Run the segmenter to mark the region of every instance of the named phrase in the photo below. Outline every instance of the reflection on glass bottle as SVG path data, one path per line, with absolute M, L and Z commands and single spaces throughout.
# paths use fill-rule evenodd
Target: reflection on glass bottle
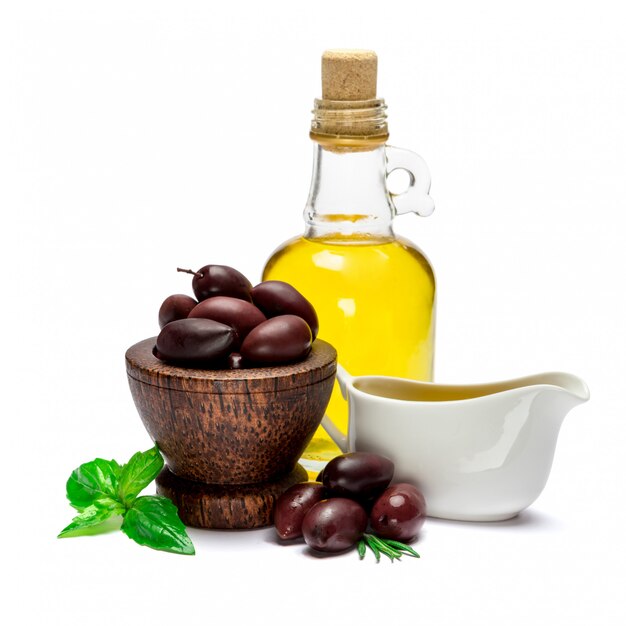
M 431 380 L 433 374 L 435 282 L 431 266 L 421 251 L 408 240 L 395 236 L 391 223 L 396 214 L 412 211 L 425 216 L 433 211 L 433 203 L 428 195 L 430 177 L 424 162 L 414 153 L 384 145 L 388 137 L 384 101 L 376 98 L 376 54 L 364 51 L 327 51 L 322 58 L 323 98 L 316 101 L 310 138 L 316 143 L 311 188 L 304 214 L 305 230 L 303 235 L 286 242 L 277 249 L 266 264 L 263 280 L 282 280 L 292 284 L 315 306 L 320 320 L 319 337 L 336 346 L 340 364 L 352 375 L 379 374 Z M 303 461 L 312 474 L 340 452 L 320 427 L 304 454 Z M 345 432 L 347 425 L 347 405 L 336 385 L 326 414 Z M 404 193 L 395 196 L 387 190 L 386 177 L 393 169 L 404 169 L 409 173 L 410 185 Z

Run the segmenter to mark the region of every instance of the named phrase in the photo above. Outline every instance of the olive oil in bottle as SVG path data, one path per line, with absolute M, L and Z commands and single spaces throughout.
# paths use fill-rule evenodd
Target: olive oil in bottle
M 432 268 L 423 253 L 411 242 L 394 234 L 391 222 L 397 213 L 412 212 L 428 216 L 434 208 L 429 196 L 430 176 L 424 161 L 414 153 L 385 145 L 388 135 L 384 100 L 376 98 L 377 56 L 370 51 L 338 50 L 325 52 L 322 58 L 322 99 L 316 100 L 310 136 L 315 143 L 313 174 L 308 201 L 304 212 L 305 230 L 303 235 L 286 242 L 276 250 L 266 264 L 262 280 L 283 280 L 295 286 L 315 306 L 320 322 L 319 337 L 334 345 L 338 353 L 338 362 L 352 375 L 391 375 L 429 381 L 433 375 L 435 284 Z M 312 476 L 340 451 L 321 427 L 304 453 L 302 461 Z M 326 414 L 344 433 L 347 428 L 347 404 L 336 384 Z M 391 195 L 386 186 L 387 174 L 396 169 L 407 170 L 411 182 L 403 194 Z

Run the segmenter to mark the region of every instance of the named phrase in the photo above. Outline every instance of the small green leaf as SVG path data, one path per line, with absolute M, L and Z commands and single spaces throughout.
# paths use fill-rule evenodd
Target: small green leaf
M 418 558 L 420 558 L 420 556 L 413 548 L 408 545 L 394 540 L 386 539 L 386 543 L 392 547 L 397 549 L 402 552 L 406 553 L 408 555 Z
M 118 463 L 114 460 L 106 460 L 97 458 L 92 461 L 81 465 L 73 471 L 66 485 L 67 497 L 73 507 L 81 512 L 99 500 L 107 498 L 118 500 L 118 480 L 121 469 Z
M 190 555 L 195 554 L 195 549 L 187 533 L 184 525 L 178 517 L 177 508 L 168 498 L 161 496 L 143 496 L 136 499 L 130 509 L 126 512 L 121 529 L 129 537 L 138 543 L 155 549 Z
M 380 552 L 384 554 L 393 561 L 395 557 L 399 559 L 402 555 L 402 553 L 394 548 L 388 545 L 387 541 L 378 537 L 375 535 L 369 535 L 370 540 L 379 548 Z
M 372 540 L 372 536 L 365 534 L 364 537 L 368 545 L 374 554 L 377 562 L 380 562 L 380 552 L 377 546 Z
M 68 526 L 62 530 L 58 537 L 61 538 L 70 535 L 75 536 L 81 534 L 82 531 L 100 524 L 115 515 L 120 515 L 124 512 L 125 508 L 118 502 L 109 498 L 103 498 L 86 507 L 80 514 L 76 516 Z
M 139 494 L 139 493 L 153 481 L 163 468 L 164 462 L 157 445 L 145 452 L 136 452 L 131 458 L 121 469 L 118 489 L 119 499 L 128 507 Z
M 366 548 L 365 541 L 361 538 L 358 542 L 357 547 L 359 558 L 362 559 L 364 558 L 366 552 Z

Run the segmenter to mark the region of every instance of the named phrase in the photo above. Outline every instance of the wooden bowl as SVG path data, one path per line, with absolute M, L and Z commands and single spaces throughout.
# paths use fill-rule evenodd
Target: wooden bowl
M 162 362 L 152 355 L 155 337 L 135 344 L 126 352 L 126 369 L 133 399 L 146 429 L 163 454 L 168 467 L 157 481 L 157 489 L 169 496 L 178 504 L 183 521 L 196 526 L 229 528 L 252 527 L 271 523 L 271 505 L 277 494 L 296 482 L 307 479 L 304 471 L 297 462 L 321 421 L 332 391 L 336 368 L 336 351 L 330 344 L 318 339 L 306 360 L 289 365 L 235 370 L 208 370 L 177 367 Z M 210 510 L 234 508 L 229 494 L 247 510 L 237 520 L 230 519 L 227 510 L 210 515 Z M 262 513 L 253 512 L 250 520 L 251 507 L 264 509 Z M 188 504 L 193 511 L 191 516 L 183 511 Z M 258 506 L 249 504 L 258 495 Z

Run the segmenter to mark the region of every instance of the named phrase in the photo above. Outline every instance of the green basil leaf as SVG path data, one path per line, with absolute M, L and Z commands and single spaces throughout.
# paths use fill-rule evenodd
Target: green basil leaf
M 120 515 L 125 511 L 125 507 L 118 502 L 109 498 L 105 498 L 95 502 L 84 509 L 80 514 L 76 516 L 68 526 L 62 530 L 58 537 L 65 537 L 69 535 L 79 535 L 84 529 L 88 529 L 100 524 L 115 515 Z
M 191 555 L 195 554 L 195 549 L 187 533 L 184 525 L 179 518 L 176 506 L 167 498 L 163 496 L 143 496 L 136 499 L 131 508 L 127 510 L 121 529 L 130 538 L 140 544 L 159 550 Z
M 66 485 L 67 497 L 71 505 L 79 511 L 83 511 L 97 501 L 107 498 L 118 500 L 118 480 L 122 467 L 114 460 L 106 460 L 97 458 L 92 461 L 81 465 L 73 471 Z
M 132 456 L 130 460 L 122 467 L 119 479 L 118 491 L 120 499 L 125 505 L 129 506 L 139 493 L 153 481 L 163 468 L 164 462 L 157 446 L 145 452 L 138 452 Z

